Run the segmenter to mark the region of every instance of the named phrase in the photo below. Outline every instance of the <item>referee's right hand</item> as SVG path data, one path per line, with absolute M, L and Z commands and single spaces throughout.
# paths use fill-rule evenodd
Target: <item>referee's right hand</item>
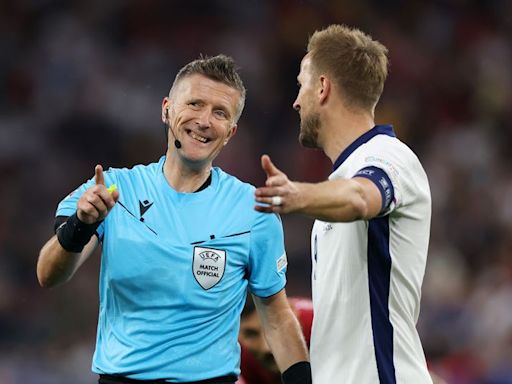
M 94 224 L 104 219 L 119 199 L 119 192 L 115 189 L 111 194 L 106 188 L 103 173 L 103 169 L 101 165 L 96 165 L 95 170 L 95 185 L 86 190 L 79 199 L 77 205 L 77 216 L 80 221 L 87 224 Z

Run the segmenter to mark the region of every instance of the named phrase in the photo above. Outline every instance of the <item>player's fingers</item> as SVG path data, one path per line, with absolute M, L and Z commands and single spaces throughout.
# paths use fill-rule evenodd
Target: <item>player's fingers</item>
M 277 175 L 268 177 L 265 184 L 266 184 L 267 187 L 275 187 L 284 185 L 287 181 L 287 177 L 283 174 L 279 174 Z
M 98 185 L 105 185 L 105 183 L 103 173 L 103 169 L 101 165 L 99 164 L 95 166 L 95 184 Z
M 276 205 L 274 204 L 273 204 L 275 200 L 274 201 L 274 196 L 270 197 L 258 197 L 255 199 L 257 203 L 272 205 Z M 280 204 L 277 205 L 281 205 L 285 203 L 284 202 L 282 198 L 281 199 Z
M 265 206 L 256 204 L 254 207 L 255 210 L 259 212 L 267 213 L 271 213 L 271 207 L 269 206 Z
M 282 196 L 286 195 L 286 192 L 284 188 L 280 187 L 261 187 L 256 189 L 255 194 L 256 197 L 267 197 L 278 196 Z
M 259 205 L 255 205 L 254 208 L 256 211 L 264 213 L 270 213 L 272 212 L 269 207 Z
M 279 213 L 282 211 L 282 207 L 280 206 L 264 205 L 260 205 L 256 204 L 254 207 L 255 210 L 259 212 L 268 213 Z
M 282 173 L 272 162 L 269 156 L 265 154 L 266 155 L 262 155 L 261 160 L 261 164 L 263 169 L 267 175 L 267 177 L 269 177 L 277 175 L 282 174 Z

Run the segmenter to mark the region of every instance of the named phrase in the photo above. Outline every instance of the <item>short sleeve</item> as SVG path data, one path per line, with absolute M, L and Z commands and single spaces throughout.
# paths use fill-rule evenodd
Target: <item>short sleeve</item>
M 392 198 L 388 207 L 381 212 L 380 216 L 387 215 L 409 205 L 419 198 L 429 198 L 430 194 L 427 176 L 417 157 L 411 149 L 395 138 L 386 138 L 379 141 L 370 141 L 367 148 L 358 156 L 357 161 L 352 165 L 353 172 L 351 177 L 363 169 L 376 170 L 375 174 L 377 178 L 377 182 L 382 182 L 383 186 L 380 193 L 384 192 L 386 198 L 392 192 Z M 385 184 L 391 182 L 390 188 Z
M 271 296 L 283 289 L 286 283 L 286 276 L 287 258 L 284 245 L 284 235 L 281 221 L 279 216 L 275 214 L 258 214 L 255 224 L 251 230 L 251 241 L 249 257 L 248 276 L 248 282 L 250 291 L 257 296 L 262 297 L 266 297 Z
M 358 168 L 354 170 L 356 172 L 351 176 L 353 177 L 362 170 L 372 170 L 377 172 L 374 173 L 379 190 L 385 194 L 384 199 L 388 198 L 391 191 L 393 196 L 389 202 L 385 201 L 386 205 L 381 212 L 379 216 L 387 215 L 393 211 L 402 204 L 404 189 L 404 185 L 405 177 L 403 163 L 408 154 L 403 152 L 399 146 L 388 145 L 390 146 L 381 146 L 373 151 L 373 154 L 366 153 L 364 157 L 358 163 Z M 391 183 L 390 187 L 380 188 L 378 179 L 383 180 L 384 184 Z M 362 173 L 356 176 L 363 176 Z

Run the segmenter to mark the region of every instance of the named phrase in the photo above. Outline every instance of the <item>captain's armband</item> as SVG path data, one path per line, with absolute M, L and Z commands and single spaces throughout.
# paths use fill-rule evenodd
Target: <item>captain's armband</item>
M 359 170 L 353 177 L 361 177 L 366 178 L 372 181 L 377 187 L 381 193 L 382 201 L 381 209 L 379 213 L 380 215 L 387 210 L 391 205 L 395 197 L 394 194 L 394 188 L 392 183 L 389 177 L 385 171 L 380 168 L 373 166 L 369 166 Z

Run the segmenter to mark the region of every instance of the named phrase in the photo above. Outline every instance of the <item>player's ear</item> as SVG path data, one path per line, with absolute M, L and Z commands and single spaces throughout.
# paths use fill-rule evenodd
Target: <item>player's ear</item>
M 322 105 L 327 101 L 329 97 L 332 90 L 332 84 L 329 78 L 324 75 L 323 75 L 319 77 L 318 97 L 319 103 Z

